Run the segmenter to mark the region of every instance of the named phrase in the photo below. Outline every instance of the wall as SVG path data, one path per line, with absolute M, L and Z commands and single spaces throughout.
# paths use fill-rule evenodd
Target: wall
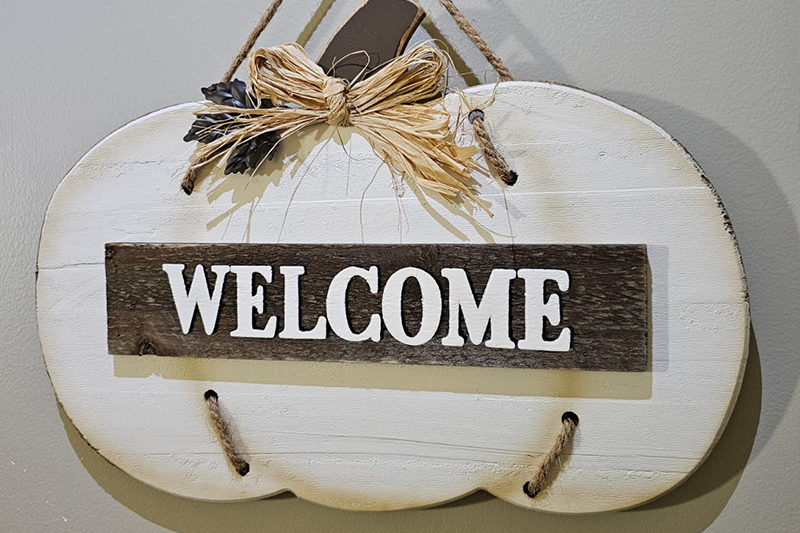
M 59 410 L 41 359 L 34 309 L 34 272 L 40 226 L 51 193 L 72 164 L 97 141 L 131 119 L 171 104 L 200 98 L 198 88 L 218 78 L 268 1 L 142 0 L 137 2 L 6 0 L 0 22 L 0 185 L 1 240 L 0 303 L 0 530 L 12 532 L 72 531 L 85 533 L 113 531 L 428 531 L 721 531 L 795 532 L 800 526 L 800 391 L 800 317 L 799 156 L 800 28 L 797 3 L 790 0 L 665 0 L 657 3 L 638 0 L 579 1 L 461 0 L 457 2 L 520 79 L 552 80 L 585 88 L 639 111 L 679 138 L 705 169 L 728 207 L 741 245 L 752 298 L 752 348 L 740 399 L 720 443 L 702 468 L 677 490 L 644 507 L 623 513 L 566 517 L 524 511 L 480 493 L 439 508 L 381 514 L 344 512 L 317 506 L 290 496 L 237 504 L 208 504 L 173 497 L 134 481 L 91 451 Z M 260 43 L 270 45 L 303 38 L 314 56 L 359 0 L 292 0 L 285 3 Z M 457 60 L 476 72 L 473 79 L 494 79 L 487 65 L 436 1 L 422 1 L 430 16 L 414 39 L 441 38 L 459 50 Z

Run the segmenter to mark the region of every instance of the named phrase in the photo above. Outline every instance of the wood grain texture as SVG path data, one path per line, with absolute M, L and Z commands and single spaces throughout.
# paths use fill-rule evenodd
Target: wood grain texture
M 401 54 L 405 49 L 411 36 L 426 14 L 414 0 L 366 0 L 337 31 L 328 43 L 319 59 L 318 64 L 330 75 L 352 81 L 363 72 L 369 75 L 370 71 Z
M 191 245 L 110 243 L 106 245 L 106 270 L 109 353 L 117 355 L 153 355 L 275 360 L 334 361 L 526 368 L 558 368 L 618 371 L 644 371 L 647 366 L 647 271 L 645 246 L 629 245 L 495 245 L 422 244 L 412 245 L 240 244 Z M 208 285 L 215 286 L 211 265 L 270 265 L 274 282 L 256 281 L 263 288 L 266 313 L 259 316 L 257 328 L 263 329 L 268 316 L 277 316 L 277 330 L 282 328 L 285 299 L 278 269 L 282 265 L 302 265 L 300 309 L 302 329 L 311 330 L 320 316 L 326 316 L 326 297 L 332 278 L 349 266 L 378 268 L 380 289 L 373 295 L 364 281 L 351 283 L 347 296 L 349 321 L 353 330 L 364 331 L 374 313 L 381 313 L 381 297 L 390 275 L 408 266 L 429 272 L 440 287 L 442 306 L 437 331 L 430 341 L 415 347 L 395 340 L 383 326 L 379 342 L 349 342 L 333 334 L 327 326 L 325 339 L 246 338 L 230 336 L 238 326 L 236 275 L 225 275 L 215 332 L 209 336 L 202 327 L 200 313 L 195 311 L 190 332 L 183 334 L 169 281 L 161 266 L 166 263 L 185 264 L 184 281 L 190 287 L 196 265 L 203 265 Z M 555 293 L 560 300 L 560 324 L 545 323 L 544 338 L 555 339 L 565 327 L 570 329 L 571 340 L 569 352 L 490 348 L 482 341 L 491 334 L 488 328 L 478 345 L 468 342 L 458 348 L 441 343 L 449 330 L 449 283 L 441 274 L 443 268 L 465 269 L 477 302 L 483 304 L 484 290 L 493 269 L 564 269 L 570 276 L 569 290 L 559 291 L 553 282 L 545 285 L 548 296 Z M 510 281 L 510 339 L 516 344 L 526 336 L 525 281 L 519 278 Z M 411 281 L 403 292 L 404 326 L 410 332 L 419 332 L 422 307 L 418 284 Z M 460 336 L 468 339 L 464 317 L 460 318 Z M 537 317 L 541 331 L 543 318 Z
M 219 169 L 204 177 L 189 198 L 176 189 L 193 147 L 180 140 L 198 103 L 172 107 L 136 120 L 102 141 L 75 166 L 56 191 L 46 216 L 38 258 L 37 307 L 43 353 L 59 402 L 90 444 L 113 463 L 140 480 L 175 494 L 209 500 L 244 500 L 288 491 L 322 504 L 349 509 L 401 509 L 449 501 L 481 488 L 517 505 L 547 511 L 577 513 L 628 508 L 653 499 L 687 478 L 706 457 L 725 425 L 738 391 L 747 351 L 749 308 L 740 255 L 723 207 L 694 160 L 663 129 L 628 109 L 580 90 L 546 83 L 518 82 L 472 88 L 466 94 L 469 105 L 484 105 L 491 136 L 521 175 L 510 189 L 485 181 L 481 192 L 495 216 L 454 210 L 448 204 L 409 189 L 398 199 L 389 174 L 363 139 L 347 130 L 324 129 L 311 131 L 284 148 L 292 157 L 268 166 L 258 176 L 223 176 Z M 190 243 L 391 243 L 646 244 L 651 283 L 650 366 L 644 373 L 193 359 L 189 358 L 108 356 L 107 343 L 104 245 L 109 242 Z M 560 430 L 562 412 L 571 410 L 581 418 L 574 445 L 553 483 L 532 501 L 521 488 Z M 213 387 L 235 427 L 251 471 L 244 479 L 230 469 L 206 420 L 203 393 Z M 502 391 L 502 383 L 521 380 L 528 383 L 526 390 Z M 445 101 L 454 113 L 461 103 L 454 94 Z M 469 129 L 458 132 L 459 142 L 470 142 Z

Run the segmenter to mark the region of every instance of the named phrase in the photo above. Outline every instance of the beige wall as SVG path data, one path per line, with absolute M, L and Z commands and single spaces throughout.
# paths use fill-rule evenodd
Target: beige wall
M 141 0 L 136 2 L 4 0 L 0 18 L 0 205 L 2 252 L 0 277 L 0 532 L 204 531 L 507 531 L 786 532 L 800 529 L 800 298 L 799 174 L 800 30 L 797 2 L 788 0 L 605 0 L 461 0 L 457 2 L 520 79 L 552 80 L 591 90 L 643 113 L 678 138 L 704 167 L 730 211 L 742 250 L 751 291 L 754 336 L 742 393 L 727 430 L 707 462 L 684 485 L 648 506 L 628 512 L 582 517 L 565 517 L 525 511 L 481 493 L 435 509 L 380 514 L 343 512 L 313 505 L 289 496 L 238 504 L 206 504 L 170 496 L 141 484 L 109 465 L 83 442 L 58 408 L 42 362 L 34 312 L 34 270 L 39 230 L 50 195 L 71 165 L 96 142 L 125 122 L 157 108 L 199 98 L 199 87 L 217 79 L 267 1 Z M 310 35 L 309 18 L 331 8 L 307 44 L 313 56 L 360 0 L 322 0 L 288 0 L 261 42 L 275 44 Z M 461 60 L 483 78 L 488 67 L 435 0 L 422 1 L 431 18 L 415 38 L 441 37 L 459 50 Z

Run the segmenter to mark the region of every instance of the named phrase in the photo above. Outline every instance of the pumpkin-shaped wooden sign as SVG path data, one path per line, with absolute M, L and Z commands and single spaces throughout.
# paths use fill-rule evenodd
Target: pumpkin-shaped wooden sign
M 43 352 L 58 399 L 79 431 L 107 459 L 139 480 L 178 495 L 208 500 L 254 499 L 288 491 L 313 501 L 342 508 L 383 510 L 435 505 L 481 489 L 523 507 L 569 513 L 623 509 L 654 499 L 683 481 L 705 459 L 724 427 L 739 389 L 747 348 L 749 319 L 746 283 L 732 226 L 713 187 L 684 148 L 650 120 L 596 95 L 552 83 L 511 81 L 469 88 L 434 102 L 396 103 L 378 80 L 408 85 L 433 56 L 398 66 L 406 40 L 422 14 L 415 4 L 402 0 L 389 19 L 368 2 L 331 42 L 328 54 L 368 14 L 392 51 L 376 65 L 364 64 L 341 78 L 308 63 L 294 47 L 260 50 L 267 69 L 251 58 L 251 84 L 262 84 L 269 103 L 236 85 L 216 85 L 215 112 L 199 102 L 174 106 L 137 119 L 104 139 L 71 170 L 54 194 L 43 229 L 38 263 L 37 306 Z M 275 63 L 281 59 L 311 88 L 281 97 L 278 86 L 291 77 Z M 195 162 L 189 195 L 180 188 L 193 153 L 211 146 L 221 150 Z M 519 173 L 513 186 L 495 178 L 505 161 Z M 407 136 L 412 111 L 426 116 Z M 476 136 L 486 151 L 488 168 L 474 146 Z M 466 118 L 478 108 L 479 130 Z M 222 153 L 223 164 L 204 164 Z M 251 97 L 244 111 L 232 108 Z

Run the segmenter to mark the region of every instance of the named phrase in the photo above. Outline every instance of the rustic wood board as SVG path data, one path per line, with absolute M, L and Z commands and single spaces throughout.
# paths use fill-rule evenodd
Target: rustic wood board
M 397 199 L 389 175 L 362 138 L 346 129 L 338 131 L 320 128 L 287 145 L 283 153 L 293 155 L 255 177 L 213 173 L 203 177 L 190 197 L 179 191 L 179 181 L 193 147 L 181 141 L 198 103 L 172 107 L 136 120 L 105 139 L 77 164 L 55 192 L 44 224 L 38 262 L 37 305 L 43 354 L 59 401 L 88 442 L 113 463 L 140 480 L 175 494 L 209 500 L 251 499 L 290 490 L 300 497 L 339 508 L 380 510 L 427 506 L 451 500 L 481 488 L 520 506 L 556 512 L 591 512 L 627 508 L 650 500 L 679 484 L 703 461 L 723 429 L 738 391 L 747 350 L 749 315 L 746 286 L 733 232 L 717 195 L 689 155 L 666 132 L 634 112 L 581 90 L 545 83 L 500 83 L 492 104 L 485 106 L 488 130 L 521 177 L 511 189 L 487 181 L 482 191 L 494 214 L 465 213 L 410 189 Z M 637 373 L 179 358 L 108 356 L 104 246 L 110 242 L 189 243 L 390 243 L 645 244 L 650 272 L 651 361 L 647 372 Z M 528 499 L 521 487 L 550 446 L 567 409 L 581 416 L 576 439 L 555 481 L 535 499 Z M 203 392 L 215 388 L 252 469 L 243 479 L 228 467 L 206 419 Z M 476 106 L 491 101 L 495 85 L 472 88 L 465 95 Z M 455 94 L 446 100 L 454 112 L 460 102 Z M 468 143 L 467 128 L 458 137 Z
M 392 245 L 272 244 L 157 244 L 111 243 L 106 245 L 106 274 L 109 353 L 117 355 L 153 355 L 273 360 L 335 361 L 527 368 L 563 368 L 587 370 L 644 371 L 647 366 L 648 295 L 645 246 L 623 245 L 396 244 Z M 473 325 L 474 333 L 469 332 L 463 306 L 457 308 L 459 343 L 451 338 L 450 283 L 442 269 L 461 269 L 471 286 L 469 296 L 485 312 L 497 300 L 497 312 L 491 321 Z M 422 270 L 437 296 L 421 295 L 419 281 L 408 281 L 400 292 L 400 341 L 394 337 L 385 316 L 381 317 L 385 290 L 393 274 L 409 267 Z M 199 285 L 209 297 L 221 282 L 219 305 L 204 318 L 194 302 L 188 306 L 191 319 L 180 319 L 173 290 L 192 295 L 197 264 L 203 267 L 205 284 Z M 332 280 L 341 272 L 354 266 L 366 274 L 374 267 L 377 286 L 373 292 L 363 277 L 348 283 L 342 299 L 348 309 L 344 314 L 327 302 Z M 553 278 L 532 287 L 521 276 L 499 284 L 495 268 L 515 273 L 521 269 L 561 271 L 568 283 L 561 291 Z M 286 276 L 281 269 L 290 266 L 290 280 L 297 280 L 298 304 L 288 312 L 299 315 L 294 335 L 286 335 Z M 526 316 L 526 296 L 546 291 L 556 324 L 540 316 Z M 334 333 L 332 316 L 344 315 L 346 335 L 367 330 L 377 312 L 377 339 L 346 340 Z M 403 335 L 417 337 L 422 333 L 423 300 L 439 307 L 427 319 L 435 333 L 421 345 L 422 339 L 404 342 Z M 242 273 L 244 323 L 239 314 L 239 276 L 233 270 L 256 265 L 262 274 Z M 164 265 L 180 265 L 179 283 L 174 289 Z M 506 336 L 492 329 L 496 321 L 506 321 Z M 222 283 L 212 271 L 215 264 L 225 266 Z M 535 349 L 531 346 L 537 338 L 524 339 L 533 334 L 547 341 Z M 495 281 L 489 296 L 485 291 L 491 275 Z M 263 295 L 253 303 L 250 297 L 256 289 Z M 563 333 L 567 342 L 553 347 Z M 469 314 L 470 324 L 479 316 L 477 311 Z M 204 321 L 215 321 L 209 334 Z M 253 311 L 253 305 L 263 305 L 261 314 Z M 297 276 L 296 265 L 303 266 L 303 275 Z M 464 296 L 457 285 L 455 298 Z M 466 342 L 473 335 L 481 335 L 476 341 Z M 245 337 L 241 328 L 254 330 Z

